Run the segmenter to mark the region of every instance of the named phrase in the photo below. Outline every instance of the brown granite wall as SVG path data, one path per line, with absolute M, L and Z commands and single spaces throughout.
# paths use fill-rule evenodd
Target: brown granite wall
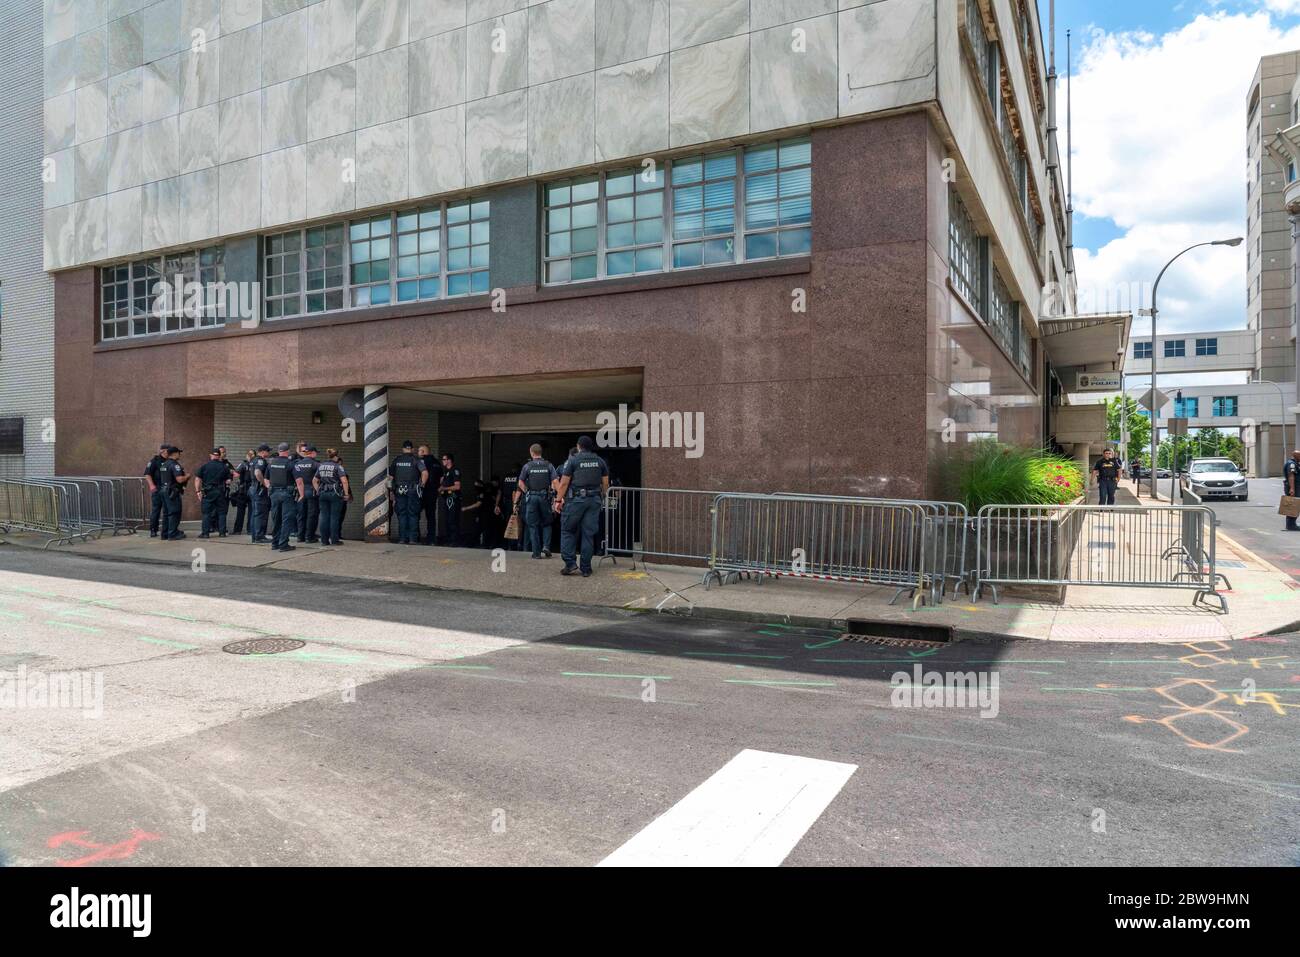
M 810 258 L 555 289 L 511 289 L 505 312 L 493 312 L 483 300 L 398 306 L 333 317 L 96 346 L 94 273 L 82 269 L 56 275 L 58 462 L 62 473 L 136 474 L 161 437 L 186 447 L 185 464 L 198 464 L 212 441 L 212 399 L 296 391 L 340 390 L 369 383 L 422 384 L 600 369 L 641 369 L 644 409 L 705 413 L 704 457 L 688 461 L 679 450 L 645 450 L 642 480 L 649 486 L 921 495 L 926 484 L 926 392 L 928 167 L 933 160 L 930 122 L 921 112 L 813 132 L 814 244 Z M 791 310 L 795 289 L 807 290 L 807 312 Z

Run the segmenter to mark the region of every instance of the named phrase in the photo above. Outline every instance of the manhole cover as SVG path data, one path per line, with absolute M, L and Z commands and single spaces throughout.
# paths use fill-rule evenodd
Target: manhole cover
M 306 642 L 301 640 L 288 638 L 259 638 L 236 641 L 223 646 L 222 651 L 237 655 L 270 655 L 295 650 L 305 646 Z

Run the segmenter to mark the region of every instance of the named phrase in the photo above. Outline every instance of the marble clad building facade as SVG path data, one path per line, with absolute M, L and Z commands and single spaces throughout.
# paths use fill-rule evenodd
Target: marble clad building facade
M 259 402 L 318 409 L 350 387 L 389 385 L 395 407 L 487 417 L 504 431 L 572 424 L 620 401 L 655 410 L 705 413 L 705 455 L 646 448 L 638 479 L 650 486 L 927 494 L 941 469 L 947 432 L 1042 442 L 1047 369 L 1035 318 L 1049 283 L 1069 285 L 1058 171 L 1051 168 L 1046 57 L 1035 3 L 989 0 L 44 0 L 45 267 L 54 277 L 59 470 L 106 474 L 137 471 L 141 454 L 162 437 L 204 450 L 231 408 Z M 174 320 L 148 315 L 154 283 L 175 271 L 198 281 L 256 285 L 255 317 Z

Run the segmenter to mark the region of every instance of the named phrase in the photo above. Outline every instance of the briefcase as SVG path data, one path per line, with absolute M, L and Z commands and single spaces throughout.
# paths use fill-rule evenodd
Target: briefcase
M 504 538 L 508 540 L 518 540 L 520 536 L 519 517 L 517 513 L 513 513 L 510 517 L 504 533 Z M 1296 501 L 1300 502 L 1300 498 Z
M 1283 496 L 1280 500 L 1277 514 L 1291 518 L 1300 518 L 1300 497 Z

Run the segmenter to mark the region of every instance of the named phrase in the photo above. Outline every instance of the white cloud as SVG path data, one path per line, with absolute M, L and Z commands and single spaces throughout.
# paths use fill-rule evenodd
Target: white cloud
M 1267 12 L 1202 15 L 1179 29 L 1162 35 L 1091 31 L 1073 80 L 1075 214 L 1112 219 L 1125 233 L 1094 251 L 1075 249 L 1080 290 L 1103 302 L 1134 290 L 1127 308 L 1149 305 L 1150 284 L 1169 257 L 1195 242 L 1246 235 L 1246 142 L 1245 113 L 1249 84 L 1261 55 L 1300 48 L 1300 28 L 1281 29 Z M 1160 332 L 1245 327 L 1246 246 L 1236 248 L 1211 247 L 1191 252 L 1171 268 L 1160 285 Z M 1149 333 L 1149 321 L 1135 317 L 1134 332 Z M 1268 0 L 1272 7 L 1300 6 L 1300 0 Z

